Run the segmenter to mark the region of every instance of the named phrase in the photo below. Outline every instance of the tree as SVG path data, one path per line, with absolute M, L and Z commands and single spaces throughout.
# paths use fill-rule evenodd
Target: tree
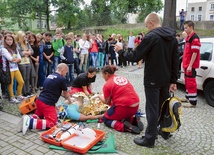
M 11 24 L 18 23 L 19 27 L 22 29 L 23 29 L 27 30 L 26 19 L 35 19 L 37 15 L 38 16 L 40 21 L 40 26 L 41 24 L 41 22 L 42 16 L 46 16 L 46 20 L 47 30 L 50 30 L 49 24 L 50 12 L 50 4 L 52 4 L 54 6 L 56 4 L 57 0 L 16 0 L 9 0 L 7 1 L 3 1 L 4 5 L 2 5 L 6 8 L 6 12 L 8 13 L 0 14 L 4 16 L 3 17 L 12 19 L 11 20 Z
M 62 25 L 67 25 L 67 29 L 71 29 L 71 24 L 74 27 L 76 25 L 77 19 L 77 14 L 79 14 L 80 10 L 80 3 L 83 3 L 83 0 L 58 0 L 57 5 L 55 5 L 59 8 L 55 11 L 57 11 L 57 22 L 58 24 L 64 26 Z
M 146 16 L 150 13 L 152 12 L 156 12 L 156 13 L 160 11 L 163 7 L 163 4 L 161 0 L 143 0 L 145 1 L 141 1 L 140 6 L 141 9 L 139 9 L 139 16 L 137 20 L 138 22 L 142 22 L 144 21 Z
M 91 3 L 91 10 L 93 25 L 98 26 L 106 25 L 110 25 L 112 24 L 112 20 L 110 14 L 111 16 L 111 11 L 110 7 L 106 1 L 107 0 L 92 0 Z
M 162 25 L 168 27 L 170 27 L 174 29 L 177 29 L 176 18 L 176 0 L 165 0 L 164 10 L 164 14 L 163 23 Z

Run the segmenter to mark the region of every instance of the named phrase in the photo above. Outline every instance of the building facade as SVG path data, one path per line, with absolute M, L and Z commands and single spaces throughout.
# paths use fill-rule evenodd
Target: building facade
M 214 21 L 214 0 L 207 0 L 204 2 L 198 2 L 192 3 L 188 3 L 188 9 L 187 13 L 186 20 L 199 21 Z

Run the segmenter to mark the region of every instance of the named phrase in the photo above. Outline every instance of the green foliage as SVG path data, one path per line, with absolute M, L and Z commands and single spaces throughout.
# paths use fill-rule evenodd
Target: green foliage
M 58 9 L 57 10 L 57 21 L 58 25 L 66 25 L 68 29 L 71 29 L 71 27 L 75 27 L 75 26 L 77 22 L 77 15 L 79 14 L 80 10 L 79 5 L 84 1 L 82 0 L 74 0 L 76 1 L 72 0 L 73 1 L 69 0 L 58 0 L 57 5 Z
M 140 0 L 141 4 L 140 6 L 141 8 L 139 16 L 137 20 L 138 22 L 142 22 L 146 19 L 145 18 L 149 13 L 154 12 L 158 12 L 163 8 L 163 4 L 161 0 L 154 0 L 156 1 L 148 0 Z
M 147 29 L 143 28 L 145 29 L 133 29 L 129 30 L 131 29 L 117 28 L 108 28 L 103 34 L 105 38 L 105 39 L 109 36 L 107 35 L 112 35 L 113 33 L 116 34 L 121 34 L 124 38 L 124 39 L 126 42 L 129 35 L 129 32 L 132 31 L 134 36 L 135 36 L 139 35 L 137 34 L 141 32 L 147 33 Z

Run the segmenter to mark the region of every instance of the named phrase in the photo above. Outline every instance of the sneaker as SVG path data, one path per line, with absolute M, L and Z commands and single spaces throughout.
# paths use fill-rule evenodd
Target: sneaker
M 189 103 L 189 100 L 186 98 L 181 98 L 181 100 L 180 98 L 181 102 L 185 102 Z
M 16 103 L 17 104 L 21 102 L 18 100 L 14 97 L 15 98 L 11 98 L 10 101 L 12 103 Z
M 194 105 L 188 102 L 189 103 L 183 104 L 181 105 L 185 108 L 195 108 L 197 106 L 195 105 Z
M 18 133 L 22 131 L 23 125 L 23 115 L 17 125 L 17 131 Z
M 125 121 L 124 124 L 124 131 L 136 134 L 140 134 L 140 129 L 136 126 L 131 125 L 131 123 L 127 121 Z
M 30 116 L 26 115 L 23 115 L 23 123 L 22 130 L 22 134 L 25 135 L 30 125 L 30 118 L 31 120 Z
M 16 97 L 18 101 L 22 101 L 26 99 L 27 98 L 21 95 L 20 95 Z
M 140 118 L 140 116 L 136 115 L 135 116 L 132 124 L 135 126 L 137 126 L 140 130 L 141 132 L 144 128 L 144 126 Z

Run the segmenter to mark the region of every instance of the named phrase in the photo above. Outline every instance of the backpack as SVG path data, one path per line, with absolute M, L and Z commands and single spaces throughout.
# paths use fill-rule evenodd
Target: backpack
M 10 71 L 9 62 L 10 61 L 6 60 L 6 71 L 3 70 L 3 61 L 2 52 L 0 49 L 0 76 L 1 74 L 0 79 L 0 83 L 5 85 L 9 85 L 11 82 L 11 78 Z
M 173 132 L 180 129 L 181 124 L 182 106 L 180 99 L 176 97 L 174 97 L 174 93 L 172 96 L 165 100 L 161 107 L 160 111 L 159 120 L 160 127 L 163 132 Z

